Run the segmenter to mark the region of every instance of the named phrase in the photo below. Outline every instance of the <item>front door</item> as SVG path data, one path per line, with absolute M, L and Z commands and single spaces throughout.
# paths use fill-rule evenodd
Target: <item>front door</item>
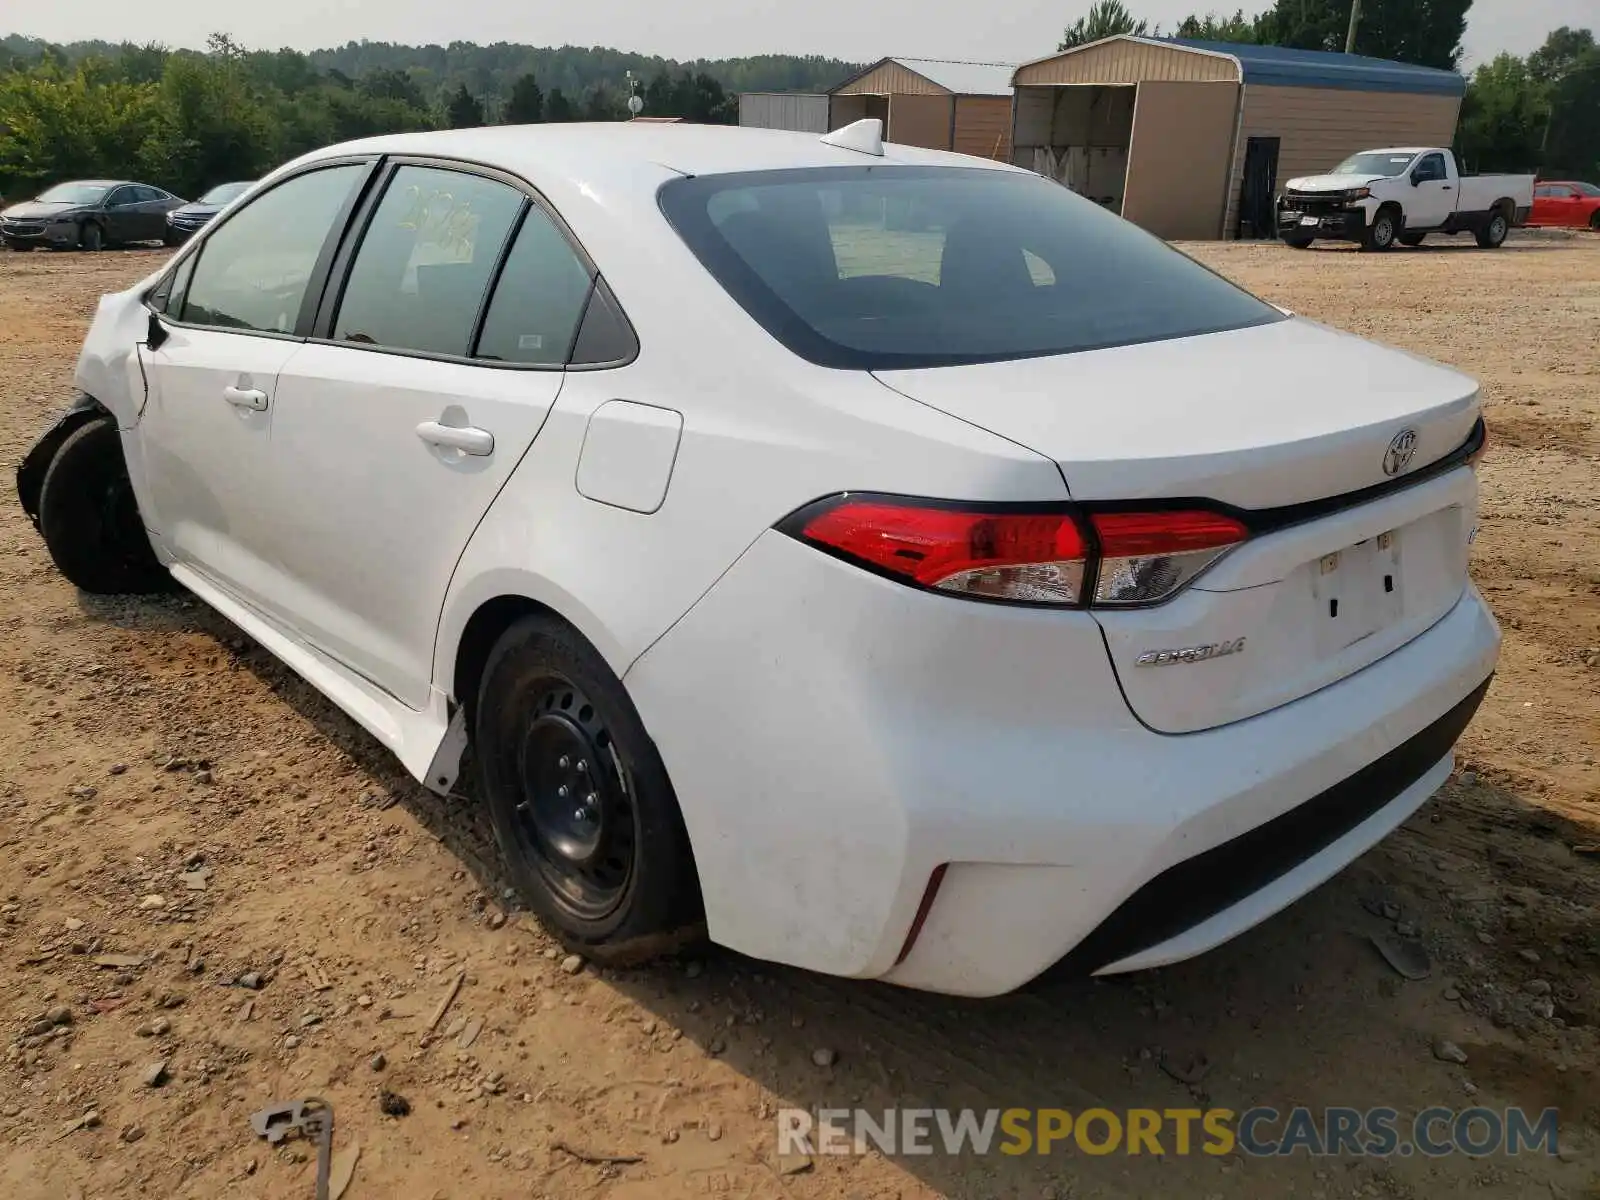
M 272 510 L 272 557 L 280 567 L 270 608 L 315 647 L 415 709 L 428 703 L 438 619 L 453 571 L 477 525 L 537 435 L 562 386 L 563 369 L 590 286 L 589 272 L 550 218 L 509 183 L 459 170 L 411 162 L 394 167 L 352 260 L 337 312 L 319 319 L 327 326 L 291 360 L 278 382 L 273 429 L 273 477 L 264 497 Z M 507 553 L 532 554 L 535 547 L 518 546 Z
M 368 168 L 367 164 L 341 164 L 295 176 L 265 192 L 210 232 L 195 250 L 181 257 L 169 282 L 157 289 L 163 332 L 141 356 L 148 372 L 148 398 L 139 426 L 154 525 L 177 559 L 210 577 L 245 601 L 258 604 L 271 592 L 272 565 L 265 551 L 275 517 L 266 501 L 275 407 L 281 371 L 304 346 L 297 329 L 315 268 Z
M 1412 170 L 1413 195 L 1405 206 L 1407 228 L 1417 230 L 1436 228 L 1445 224 L 1455 209 L 1458 198 L 1456 182 L 1448 177 L 1443 154 L 1434 153 L 1423 156 Z

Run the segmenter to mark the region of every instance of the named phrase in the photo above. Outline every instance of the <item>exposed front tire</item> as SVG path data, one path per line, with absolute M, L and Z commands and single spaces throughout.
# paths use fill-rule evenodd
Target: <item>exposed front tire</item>
M 139 514 L 114 420 L 109 415 L 88 421 L 65 439 L 52 458 L 41 485 L 38 505 L 39 529 L 55 565 L 70 582 L 83 591 L 98 594 L 149 594 L 172 590 L 173 579 L 156 558 Z
M 1588 226 L 1590 230 L 1600 232 L 1600 210 L 1596 210 L 1589 218 Z
M 1475 234 L 1477 244 L 1480 248 L 1489 249 L 1499 248 L 1504 242 L 1509 232 L 1510 224 L 1503 211 L 1495 210 L 1485 226 Z
M 700 937 L 703 907 L 687 834 L 666 769 L 625 689 L 596 650 L 571 628 L 553 617 L 531 616 L 512 625 L 497 641 L 484 671 L 475 713 L 475 757 L 498 843 L 514 887 L 568 946 L 605 963 L 635 962 L 677 949 Z
M 1400 219 L 1397 213 L 1392 209 L 1385 208 L 1378 211 L 1372 222 L 1363 232 L 1362 249 L 1372 252 L 1383 252 L 1391 249 L 1400 234 Z
M 1283 240 L 1286 245 L 1293 249 L 1302 250 L 1308 249 L 1312 245 L 1314 238 L 1296 235 L 1283 237 Z
M 80 227 L 78 243 L 78 249 L 88 252 L 95 252 L 104 248 L 105 242 L 103 229 L 93 221 L 86 223 Z

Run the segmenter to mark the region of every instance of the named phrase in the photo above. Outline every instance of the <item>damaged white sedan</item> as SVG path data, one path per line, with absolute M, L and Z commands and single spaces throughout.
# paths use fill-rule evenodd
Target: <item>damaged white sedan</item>
M 1476 385 L 1455 372 L 1282 313 L 1064 188 L 998 163 L 883 144 L 869 121 L 828 137 L 679 125 L 501 127 L 386 137 L 314 152 L 252 187 L 151 278 L 102 302 L 78 364 L 79 399 L 19 468 L 19 492 L 64 576 L 89 592 L 140 592 L 181 584 L 217 608 L 382 741 L 428 788 L 450 791 L 468 747 L 514 883 L 560 936 L 587 953 L 621 960 L 694 932 L 751 955 L 831 973 L 967 994 L 1004 993 L 1060 961 L 1103 973 L 1168 963 L 1213 947 L 1291 903 L 1391 831 L 1437 789 L 1495 667 L 1500 635 L 1467 573 L 1484 433 Z

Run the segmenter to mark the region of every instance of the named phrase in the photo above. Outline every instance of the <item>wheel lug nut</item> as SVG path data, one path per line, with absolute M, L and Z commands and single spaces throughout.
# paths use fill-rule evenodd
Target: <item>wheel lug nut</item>
M 562 769 L 568 769 L 570 765 L 570 757 L 563 755 L 559 760 L 558 766 Z
M 565 798 L 569 795 L 570 789 L 565 785 L 560 785 L 557 790 L 558 797 Z
M 587 808 L 592 808 L 596 806 L 598 802 L 598 797 L 596 793 L 590 792 L 584 797 L 584 803 Z
M 586 759 L 579 759 L 577 763 L 576 768 L 579 773 L 586 773 L 588 769 L 588 764 Z
M 588 813 L 586 809 L 581 808 L 574 811 L 573 820 L 580 822 L 585 822 L 588 818 Z

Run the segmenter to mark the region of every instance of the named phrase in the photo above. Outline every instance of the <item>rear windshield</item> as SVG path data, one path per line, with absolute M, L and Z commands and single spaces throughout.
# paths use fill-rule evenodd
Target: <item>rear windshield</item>
M 1107 210 L 1035 175 L 968 168 L 856 167 L 778 171 L 685 178 L 665 185 L 660 198 L 664 213 L 698 258 L 740 305 L 793 352 L 822 365 L 866 370 L 959 364 L 1052 355 L 1229 330 L 1283 319 L 1281 313 Z
M 239 196 L 251 186 L 250 181 L 225 183 L 217 186 L 206 192 L 197 203 L 203 204 L 220 205 L 228 203 Z

